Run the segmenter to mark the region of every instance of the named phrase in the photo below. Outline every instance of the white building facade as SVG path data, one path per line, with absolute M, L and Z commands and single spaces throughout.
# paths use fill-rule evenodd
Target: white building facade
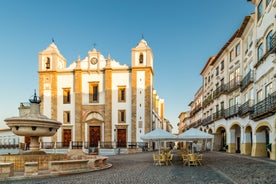
M 78 142 L 87 142 L 90 146 L 97 147 L 99 142 L 116 142 L 117 146 L 126 147 L 128 142 L 138 142 L 142 141 L 139 137 L 158 127 L 161 127 L 164 122 L 164 100 L 160 99 L 153 88 L 153 82 L 154 72 L 153 68 L 154 58 L 151 49 L 143 38 L 131 52 L 131 66 L 123 65 L 111 58 L 110 55 L 106 58 L 95 48 L 91 51 L 82 59 L 79 57 L 77 61 L 66 67 L 66 60 L 60 52 L 55 43 L 51 43 L 48 48 L 39 53 L 38 69 L 39 75 L 39 95 L 42 100 L 41 105 L 41 112 L 49 118 L 54 119 L 63 123 L 61 127 L 53 138 L 44 138 L 43 141 L 56 142 L 62 142 L 66 145 L 73 141 Z
M 190 127 L 196 127 L 204 131 L 215 135 L 214 146 L 214 150 L 226 150 L 230 153 L 239 153 L 254 156 L 268 157 L 276 161 L 276 74 L 275 66 L 276 60 L 276 36 L 275 32 L 276 28 L 275 16 L 276 12 L 276 0 L 251 0 L 256 10 L 250 15 L 245 17 L 240 27 L 231 37 L 220 50 L 217 55 L 209 58 L 201 73 L 203 81 L 202 91 L 202 118 L 200 123 L 191 121 Z M 191 111 L 195 110 L 192 107 Z

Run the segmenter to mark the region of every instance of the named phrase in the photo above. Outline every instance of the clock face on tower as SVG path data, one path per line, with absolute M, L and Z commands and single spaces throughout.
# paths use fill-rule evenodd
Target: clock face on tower
M 92 57 L 90 60 L 91 64 L 94 64 L 92 65 L 97 64 L 98 60 L 96 57 Z

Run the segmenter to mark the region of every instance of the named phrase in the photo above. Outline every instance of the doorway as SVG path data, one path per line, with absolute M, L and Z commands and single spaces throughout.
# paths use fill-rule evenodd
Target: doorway
M 89 133 L 90 137 L 89 139 L 90 143 L 90 147 L 98 148 L 96 147 L 98 147 L 98 143 L 101 139 L 101 127 L 99 126 L 90 126 L 89 129 Z
M 126 147 L 126 129 L 117 129 L 117 147 Z
M 63 129 L 63 142 L 62 146 L 66 148 L 68 148 L 70 146 L 71 138 L 71 129 Z

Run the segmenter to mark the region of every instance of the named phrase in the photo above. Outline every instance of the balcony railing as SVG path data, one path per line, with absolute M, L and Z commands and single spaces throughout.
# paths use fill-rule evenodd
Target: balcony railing
M 187 126 L 188 130 L 190 128 L 196 128 L 202 125 L 202 120 L 200 119 L 196 121 L 191 123 Z
M 213 114 L 213 121 L 214 121 L 224 118 L 224 110 L 219 110 L 221 111 L 218 111 L 214 113 Z
M 193 116 L 202 109 L 202 105 L 201 104 L 196 106 L 191 110 L 190 115 L 191 116 Z
M 246 90 L 246 88 L 249 84 L 253 83 L 254 79 L 253 76 L 253 72 L 254 71 L 250 70 L 241 81 L 240 83 L 240 87 L 241 93 L 245 88 Z
M 239 115 L 238 114 L 238 110 L 239 111 L 238 105 L 233 105 L 235 106 L 232 106 L 227 109 L 225 109 L 224 114 L 225 119 L 235 116 Z
M 239 116 L 243 117 L 249 113 L 252 113 L 253 112 L 254 100 L 249 100 L 240 106 L 239 107 Z
M 11 149 L 19 148 L 19 144 L 0 144 L 0 148 L 4 148 Z
M 214 99 L 219 97 L 219 96 L 225 92 L 225 86 L 226 85 L 222 84 L 218 87 L 217 87 L 213 93 L 213 97 Z
M 259 120 L 269 116 L 275 113 L 276 111 L 276 92 L 273 93 L 263 100 L 254 105 L 253 109 L 255 110 L 250 114 L 250 119 L 255 120 Z
M 213 103 L 213 98 L 212 94 L 210 95 L 206 98 L 205 99 L 202 104 L 204 108 L 205 107 L 208 106 L 212 101 Z
M 202 120 L 202 125 L 204 126 L 209 124 L 213 122 L 213 118 L 211 114 L 210 116 L 207 117 Z
M 226 84 L 225 85 L 226 91 L 229 93 L 237 89 L 238 89 L 239 85 L 239 78 L 235 78 L 231 80 Z

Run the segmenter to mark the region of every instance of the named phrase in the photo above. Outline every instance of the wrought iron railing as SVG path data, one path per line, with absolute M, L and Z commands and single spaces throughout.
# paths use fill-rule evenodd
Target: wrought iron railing
M 253 120 L 257 120 L 262 119 L 275 113 L 276 111 L 276 92 L 273 93 L 263 100 L 255 104 L 253 108 L 254 111 L 250 114 L 250 118 Z
M 212 94 L 210 95 L 206 98 L 204 100 L 202 104 L 203 108 L 204 107 L 208 106 L 212 101 L 213 103 L 213 98 Z
M 202 120 L 202 125 L 204 126 L 209 124 L 213 122 L 213 118 L 211 114 L 210 116 L 207 117 Z
M 224 118 L 224 109 L 222 110 L 220 110 L 214 113 L 213 114 L 213 121 L 214 121 Z
M 239 116 L 243 117 L 243 116 L 247 115 L 247 114 L 252 112 L 253 111 L 254 101 L 255 100 L 249 100 L 247 101 L 240 106 L 239 107 Z
M 213 93 L 213 97 L 214 99 L 219 97 L 219 96 L 225 92 L 225 86 L 226 85 L 222 84 L 216 88 Z
M 202 125 L 202 120 L 200 119 L 191 123 L 187 126 L 188 130 L 190 128 L 196 128 Z
M 0 148 L 5 148 L 10 149 L 19 148 L 19 144 L 0 144 Z
M 238 115 L 239 107 L 238 109 L 238 104 L 234 105 L 226 109 L 225 108 L 224 115 L 225 119 Z
M 240 87 L 241 93 L 245 88 L 246 90 L 246 88 L 249 84 L 253 83 L 254 79 L 253 75 L 253 71 L 251 70 L 250 70 L 241 81 L 240 83 Z
M 239 78 L 235 78 L 231 80 L 226 84 L 225 85 L 225 90 L 229 93 L 237 89 L 238 89 L 239 85 Z
M 55 142 L 41 142 L 41 148 L 44 149 L 54 149 L 55 147 Z
M 71 148 L 74 149 L 82 149 L 83 145 L 83 142 L 81 141 L 72 141 L 71 144 Z

